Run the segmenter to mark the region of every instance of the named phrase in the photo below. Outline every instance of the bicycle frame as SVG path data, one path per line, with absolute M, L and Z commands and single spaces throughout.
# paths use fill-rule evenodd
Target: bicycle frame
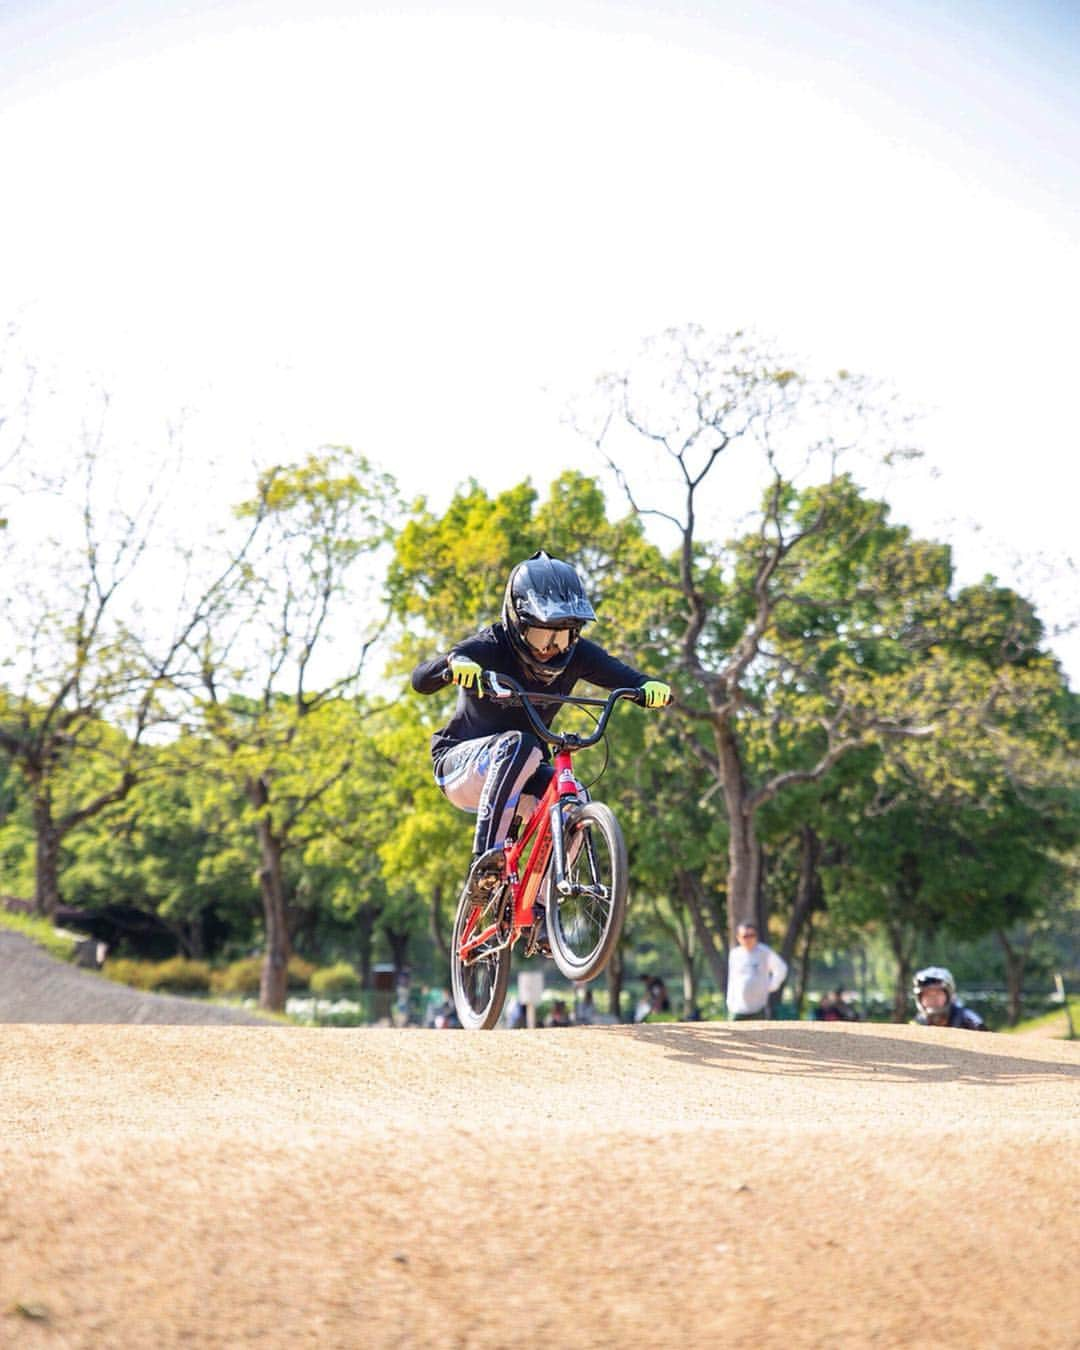
M 515 943 L 524 929 L 531 927 L 535 920 L 534 903 L 553 851 L 558 855 L 563 851 L 555 846 L 555 838 L 560 846 L 563 841 L 560 805 L 564 798 L 579 800 L 578 785 L 573 773 L 572 756 L 568 749 L 559 749 L 554 756 L 555 774 L 516 841 L 506 846 L 507 881 L 513 901 L 512 920 L 508 934 L 503 916 L 497 915 L 494 922 L 479 931 L 467 931 L 459 954 L 467 965 L 471 953 L 486 953 Z M 565 865 L 557 855 L 557 880 L 561 880 Z M 503 940 L 492 946 L 492 940 L 500 934 Z M 557 823 L 553 830 L 553 812 Z
M 477 910 L 464 934 L 458 954 L 465 966 L 478 957 L 512 945 L 535 921 L 534 902 L 554 852 L 555 886 L 562 891 L 565 879 L 563 812 L 566 801 L 580 802 L 580 787 L 573 772 L 572 752 L 594 745 L 601 739 L 616 701 L 626 697 L 640 703 L 640 690 L 627 688 L 612 690 L 607 699 L 551 695 L 529 695 L 508 677 L 483 672 L 490 696 L 516 699 L 526 711 L 538 734 L 555 747 L 553 778 L 516 840 L 506 844 L 507 882 L 496 894 L 499 907 L 493 921 L 477 932 L 475 926 L 484 909 Z M 587 737 L 553 732 L 536 713 L 531 700 L 596 706 L 604 708 L 594 733 Z M 506 916 L 506 886 L 512 898 L 512 913 Z M 525 852 L 529 855 L 520 871 Z

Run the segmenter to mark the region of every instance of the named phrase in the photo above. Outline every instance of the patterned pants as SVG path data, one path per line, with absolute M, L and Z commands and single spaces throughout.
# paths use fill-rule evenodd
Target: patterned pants
M 462 742 L 444 755 L 435 766 L 436 783 L 447 799 L 460 808 L 477 815 L 473 853 L 484 852 L 505 840 L 515 813 L 527 820 L 545 790 L 553 772 L 552 765 L 543 762 L 543 744 L 533 735 L 518 731 L 509 731 L 490 737 Z

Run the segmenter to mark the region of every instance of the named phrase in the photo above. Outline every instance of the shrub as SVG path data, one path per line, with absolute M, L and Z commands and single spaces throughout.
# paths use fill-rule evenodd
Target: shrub
M 186 994 L 205 994 L 209 992 L 211 980 L 209 965 L 205 962 L 177 956 L 168 960 L 151 964 L 150 983 L 147 987 L 159 991 Z
M 124 958 L 106 959 L 101 973 L 111 980 L 141 990 L 148 990 L 152 988 L 153 970 L 153 963 Z
M 261 954 L 240 959 L 223 968 L 212 971 L 210 978 L 210 988 L 215 995 L 236 997 L 257 996 L 259 992 L 263 960 Z M 306 990 L 316 966 L 298 955 L 292 955 L 288 963 L 288 989 L 292 991 Z
M 211 977 L 211 989 L 214 994 L 226 996 L 238 996 L 257 995 L 259 991 L 261 972 L 263 962 L 261 956 L 253 956 L 238 960 L 223 968 L 213 971 Z
M 288 967 L 288 990 L 305 990 L 309 988 L 311 979 L 317 968 L 314 964 L 295 954 L 289 958 Z
M 210 990 L 211 974 L 207 963 L 179 957 L 160 962 L 149 962 L 122 958 L 107 960 L 102 971 L 111 980 L 145 991 L 156 991 L 183 994 L 205 994 Z
M 334 999 L 354 996 L 360 993 L 361 987 L 359 976 L 353 967 L 348 962 L 338 962 L 331 966 L 315 970 L 310 979 L 311 992 L 318 998 Z

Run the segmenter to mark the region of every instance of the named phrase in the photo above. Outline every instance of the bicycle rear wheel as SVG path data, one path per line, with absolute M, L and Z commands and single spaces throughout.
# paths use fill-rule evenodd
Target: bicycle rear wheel
M 620 939 L 626 910 L 628 882 L 627 851 L 623 834 L 611 810 L 601 803 L 590 802 L 565 818 L 566 880 L 578 893 L 560 896 L 556 889 L 549 869 L 547 891 L 547 926 L 552 958 L 565 979 L 576 981 L 590 980 L 601 973 Z
M 458 1018 L 463 1028 L 469 1030 L 491 1029 L 497 1024 L 506 998 L 511 968 L 511 951 L 509 946 L 481 950 L 470 955 L 468 963 L 461 956 L 462 944 L 472 932 L 482 929 L 493 922 L 497 906 L 502 903 L 503 888 L 499 887 L 499 897 L 477 901 L 466 888 L 459 903 L 454 926 L 450 953 L 452 994 Z

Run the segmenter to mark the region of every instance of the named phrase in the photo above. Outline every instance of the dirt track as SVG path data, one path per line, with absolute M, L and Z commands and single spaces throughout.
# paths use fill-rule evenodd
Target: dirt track
M 293 1347 L 862 1346 L 1057 1347 L 1080 1346 L 1077 1197 L 1080 1192 L 1080 1053 L 1070 1044 L 876 1026 L 722 1024 L 490 1033 L 183 1026 L 37 1026 L 0 1024 L 0 1344 L 30 1347 L 284 1346 Z

